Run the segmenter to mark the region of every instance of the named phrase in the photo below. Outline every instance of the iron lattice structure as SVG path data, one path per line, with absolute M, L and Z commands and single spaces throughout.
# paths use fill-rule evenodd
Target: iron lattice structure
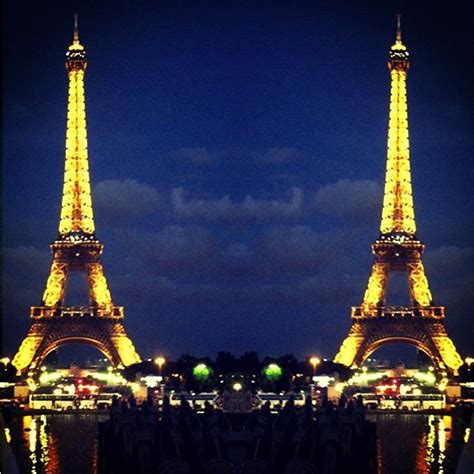
M 58 238 L 51 245 L 53 259 L 41 306 L 31 307 L 30 315 L 32 324 L 12 363 L 20 373 L 37 368 L 51 351 L 68 342 L 86 342 L 96 347 L 115 365 L 129 365 L 141 360 L 123 326 L 123 307 L 114 306 L 100 258 L 104 245 L 96 238 L 91 195 L 88 156 L 84 85 L 84 77 L 87 64 L 85 49 L 79 40 L 76 15 L 73 42 L 66 52 L 66 65 L 69 81 L 64 181 Z M 68 276 L 71 271 L 85 272 L 88 284 L 89 304 L 83 307 L 64 307 L 65 292 Z
M 445 307 L 434 306 L 422 260 L 424 245 L 417 237 L 412 193 L 409 146 L 406 79 L 409 66 L 409 54 L 401 39 L 400 20 L 399 16 L 395 44 L 390 48 L 388 66 L 391 78 L 391 84 L 386 171 L 382 214 L 379 237 L 371 247 L 375 257 L 368 283 L 361 306 L 352 307 L 352 325 L 334 360 L 349 366 L 362 364 L 368 356 L 382 345 L 396 341 L 410 343 L 426 353 L 438 368 L 455 373 L 463 362 L 444 326 Z M 390 273 L 396 271 L 406 272 L 412 306 L 406 307 L 386 306 L 386 292 Z

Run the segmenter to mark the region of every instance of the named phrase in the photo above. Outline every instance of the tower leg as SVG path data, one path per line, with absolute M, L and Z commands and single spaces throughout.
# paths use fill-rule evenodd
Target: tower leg
M 387 287 L 387 281 L 389 268 L 389 264 L 375 261 L 373 264 L 371 274 L 369 278 L 368 285 L 364 295 L 363 303 L 362 305 L 364 309 L 374 308 L 383 304 L 385 297 L 385 291 Z
M 66 281 L 67 279 L 69 263 L 60 262 L 54 259 L 52 263 L 44 294 L 43 295 L 43 305 L 52 307 L 61 305 L 64 298 Z
M 99 262 L 93 262 L 86 265 L 89 288 L 90 300 L 99 307 L 110 309 L 112 305 L 111 296 L 104 273 L 102 264 Z
M 411 297 L 413 302 L 422 307 L 432 306 L 432 296 L 428 285 L 428 281 L 425 273 L 423 264 L 421 260 L 407 264 L 408 278 Z

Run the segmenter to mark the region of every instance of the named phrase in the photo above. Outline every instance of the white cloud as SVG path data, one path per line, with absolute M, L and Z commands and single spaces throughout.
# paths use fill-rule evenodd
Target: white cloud
M 187 199 L 185 189 L 181 187 L 173 189 L 171 197 L 176 214 L 180 217 L 192 219 L 200 219 L 210 221 L 215 221 L 236 222 L 281 219 L 289 218 L 297 215 L 300 211 L 302 207 L 304 198 L 304 193 L 302 189 L 295 187 L 292 188 L 289 200 L 269 199 L 259 199 L 248 195 L 240 202 L 235 202 L 227 195 L 217 199 Z
M 264 163 L 273 164 L 282 164 L 301 159 L 303 157 L 303 153 L 300 149 L 293 147 L 274 147 L 267 150 L 267 151 L 261 154 L 257 153 L 253 153 L 253 155 L 257 161 Z
M 170 154 L 171 157 L 178 160 L 188 161 L 197 164 L 211 164 L 218 160 L 218 153 L 211 154 L 206 148 L 202 147 L 182 147 L 171 153 Z
M 93 205 L 98 214 L 107 219 L 118 219 L 149 214 L 156 210 L 160 202 L 160 197 L 156 189 L 149 185 L 137 181 L 133 179 L 127 179 L 123 180 L 107 180 L 101 181 L 93 188 Z
M 341 179 L 335 183 L 329 184 L 318 190 L 315 197 L 315 204 L 317 209 L 326 214 L 341 217 L 351 217 L 355 218 L 372 217 L 376 209 L 381 211 L 382 201 L 382 188 L 376 181 L 361 179 L 357 180 Z

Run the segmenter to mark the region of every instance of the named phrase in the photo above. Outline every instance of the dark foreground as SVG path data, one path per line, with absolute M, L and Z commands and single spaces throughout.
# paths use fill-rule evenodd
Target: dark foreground
M 310 403 L 303 407 L 295 407 L 293 403 L 287 403 L 282 411 L 273 415 L 267 406 L 250 414 L 224 413 L 208 405 L 202 414 L 196 414 L 185 401 L 178 409 L 165 404 L 161 413 L 146 404 L 141 407 L 113 406 L 110 411 L 110 419 L 99 425 L 98 466 L 99 472 L 105 474 L 119 474 L 132 472 L 149 473 L 258 473 L 291 474 L 319 472 L 324 473 L 368 473 L 377 472 L 376 457 L 377 451 L 375 423 L 366 420 L 364 409 L 350 402 L 345 408 L 329 404 L 314 413 Z
M 450 415 L 411 413 L 381 414 L 370 411 L 365 416 L 377 424 L 377 441 L 376 472 L 383 474 L 455 473 L 469 432 L 467 422 L 459 411 L 452 411 Z M 16 458 L 20 473 L 83 474 L 99 472 L 100 460 L 98 454 L 98 438 L 99 422 L 109 421 L 109 414 L 100 414 L 82 411 L 76 414 L 64 412 L 44 415 L 14 417 L 10 422 L 7 429 L 11 440 L 11 446 Z M 231 436 L 239 436 L 237 429 L 244 427 L 246 417 L 237 415 L 227 417 L 237 433 Z M 139 472 L 136 467 L 129 472 Z M 277 415 L 273 415 L 273 423 Z M 115 456 L 121 456 L 118 451 Z M 198 415 L 199 421 L 203 417 Z M 260 472 L 256 470 L 246 472 Z M 224 429 L 222 433 L 230 430 Z M 354 472 L 351 468 L 348 472 Z

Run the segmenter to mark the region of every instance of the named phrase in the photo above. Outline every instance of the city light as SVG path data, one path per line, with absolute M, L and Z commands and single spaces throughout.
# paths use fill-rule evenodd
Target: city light
M 465 363 L 468 365 L 470 365 L 474 363 L 474 358 L 472 357 L 466 357 L 465 359 Z
M 279 379 L 282 375 L 282 370 L 280 366 L 275 363 L 271 363 L 271 364 L 264 368 L 263 373 L 266 378 L 271 381 L 275 381 Z
M 237 382 L 235 382 L 232 386 L 233 390 L 238 392 L 238 391 L 242 390 L 243 387 L 241 383 Z
M 61 372 L 55 372 L 47 373 L 49 372 L 44 372 L 39 376 L 39 381 L 41 385 L 45 385 L 50 383 L 61 378 L 63 376 Z
M 413 377 L 418 380 L 427 384 L 432 385 L 436 382 L 436 377 L 433 373 L 429 372 L 430 373 L 420 372 L 413 372 Z
M 320 375 L 322 376 L 313 376 L 312 381 L 319 387 L 323 388 L 328 387 L 330 382 L 335 380 L 334 377 L 329 376 L 325 375 Z
M 199 363 L 199 364 L 195 366 L 193 370 L 193 374 L 196 379 L 201 380 L 201 381 L 206 380 L 210 377 L 211 373 L 211 369 L 205 364 L 203 363 Z
M 6 365 L 10 363 L 10 358 L 6 357 L 2 357 L 4 358 L 0 359 L 3 364 Z

